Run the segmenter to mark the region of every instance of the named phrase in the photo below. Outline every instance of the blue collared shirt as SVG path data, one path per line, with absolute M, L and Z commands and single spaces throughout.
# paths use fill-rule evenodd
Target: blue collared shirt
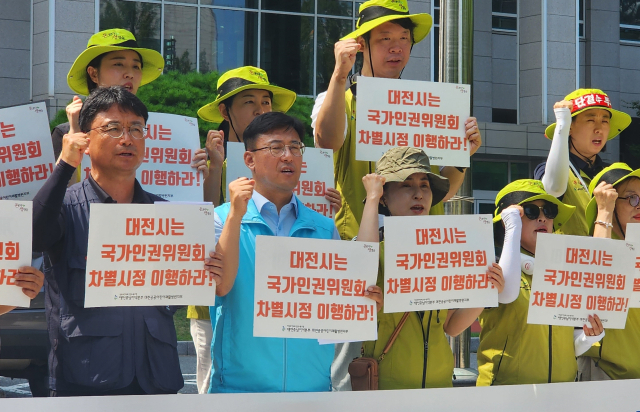
M 272 231 L 277 236 L 289 236 L 291 230 L 297 218 L 298 212 L 298 206 L 295 195 L 293 193 L 289 203 L 284 206 L 278 214 L 275 204 L 256 191 L 254 189 L 252 197 L 258 211 L 261 215 Z M 216 243 L 222 232 L 223 225 L 216 213 L 214 219 L 215 223 Z M 339 234 L 334 225 L 334 229 L 333 240 L 340 240 Z

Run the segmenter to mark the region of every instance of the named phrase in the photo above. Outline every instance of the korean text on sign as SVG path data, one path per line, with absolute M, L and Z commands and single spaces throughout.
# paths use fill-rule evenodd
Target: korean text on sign
M 193 304 L 209 306 L 215 304 L 215 283 L 211 275 L 204 268 L 204 260 L 215 247 L 214 220 L 213 206 L 198 204 L 175 204 L 160 202 L 154 205 L 92 204 L 90 222 L 86 282 L 86 307 L 113 306 L 145 306 Z
M 137 178 L 143 188 L 147 191 L 170 201 L 184 201 L 201 202 L 203 198 L 203 182 L 202 175 L 191 166 L 195 152 L 200 146 L 199 136 L 196 119 L 183 116 L 160 113 L 149 113 L 149 118 L 146 126 L 144 159 L 137 171 Z M 86 179 L 91 169 L 91 164 L 89 156 L 84 156 L 81 167 L 81 179 Z
M 468 167 L 470 151 L 465 135 L 465 122 L 470 113 L 470 87 L 466 85 L 392 79 L 373 78 L 359 76 L 358 81 L 358 104 L 356 108 L 356 136 L 351 137 L 356 140 L 356 160 L 377 161 L 389 148 L 407 146 L 423 149 L 429 157 L 433 165 Z
M 31 200 L 53 171 L 55 162 L 51 140 L 47 115 L 44 103 L 38 103 L 4 109 L 0 109 L 0 199 L 8 199 Z
M 497 291 L 490 282 L 486 272 L 488 267 L 494 260 L 492 223 L 489 215 L 474 215 L 470 216 L 445 216 L 385 217 L 385 252 L 384 306 L 385 312 L 419 311 L 436 309 L 497 306 Z
M 378 263 L 378 244 L 374 243 L 264 236 L 257 236 L 256 241 L 256 262 L 254 320 L 254 336 L 267 337 L 312 338 L 327 340 L 356 341 L 375 339 L 377 334 L 377 313 L 375 301 L 364 297 L 365 290 L 376 283 Z
M 325 199 L 326 189 L 334 186 L 333 167 L 333 155 L 330 150 L 313 148 L 305 148 L 300 178 L 299 182 L 294 192 L 300 201 L 308 207 L 327 217 L 333 218 L 334 212 L 331 208 L 329 202 Z M 240 177 L 252 178 L 251 171 L 245 166 L 244 159 L 245 148 L 243 143 L 231 142 L 227 142 L 227 170 L 226 179 L 227 187 L 225 188 L 227 199 L 229 199 L 229 195 L 228 184 Z
M 32 234 L 32 201 L 16 201 L 0 200 L 0 304 L 14 306 L 29 307 L 30 300 L 15 283 L 15 276 L 20 266 L 31 266 Z
M 634 263 L 633 282 L 633 291 L 629 303 L 629 307 L 636 308 L 640 307 L 640 250 L 637 250 Z M 640 224 L 631 223 L 627 225 L 625 240 L 640 246 Z
M 564 235 L 538 234 L 536 245 L 536 255 L 529 307 L 528 323 L 581 327 L 588 322 L 588 315 L 597 314 L 600 318 L 604 327 L 613 329 L 624 328 L 633 287 L 635 251 L 635 245 L 627 241 Z

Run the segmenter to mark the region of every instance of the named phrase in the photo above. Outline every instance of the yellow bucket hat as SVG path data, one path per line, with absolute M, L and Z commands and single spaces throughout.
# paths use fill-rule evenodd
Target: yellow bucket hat
M 225 72 L 218 80 L 217 85 L 218 95 L 214 101 L 200 108 L 197 113 L 199 117 L 206 121 L 214 123 L 221 123 L 224 119 L 218 109 L 219 104 L 228 98 L 245 90 L 252 89 L 266 90 L 273 93 L 272 104 L 273 111 L 285 113 L 289 110 L 296 100 L 296 93 L 290 90 L 270 84 L 266 72 L 262 69 L 251 66 L 246 66 L 234 69 Z
M 496 197 L 494 217 L 493 222 L 496 223 L 500 221 L 501 217 L 500 213 L 506 208 L 515 204 L 519 205 L 541 199 L 554 204 L 558 205 L 558 214 L 554 220 L 554 228 L 558 228 L 568 221 L 575 211 L 575 206 L 566 205 L 556 198 L 547 194 L 541 181 L 530 179 L 520 179 L 510 183 L 501 190 Z
M 566 96 L 564 100 L 573 102 L 573 106 L 571 110 L 572 117 L 590 109 L 603 109 L 611 112 L 609 140 L 615 137 L 630 125 L 631 121 L 631 116 L 624 112 L 613 109 L 608 95 L 599 89 L 578 89 Z M 556 123 L 553 123 L 546 128 L 545 135 L 549 139 L 553 139 Z
M 354 39 L 370 31 L 374 28 L 388 21 L 405 18 L 409 18 L 416 26 L 413 30 L 413 40 L 414 44 L 419 42 L 427 36 L 432 26 L 432 16 L 426 13 L 414 14 L 409 14 L 409 8 L 406 0 L 369 0 L 359 6 L 359 15 L 356 24 L 356 30 L 344 36 L 341 40 L 350 39 Z
M 89 93 L 86 77 L 87 67 L 93 59 L 105 53 L 122 50 L 132 50 L 138 52 L 142 58 L 142 76 L 141 85 L 147 84 L 158 78 L 162 73 L 164 66 L 164 60 L 161 54 L 154 50 L 145 48 L 138 47 L 135 37 L 131 32 L 123 29 L 109 29 L 97 33 L 91 36 L 87 45 L 87 49 L 80 54 L 73 64 L 67 76 L 67 81 L 70 88 L 75 92 L 81 95 L 88 95 Z
M 594 225 L 597 215 L 597 203 L 595 197 L 593 197 L 593 192 L 600 183 L 604 181 L 615 186 L 627 179 L 633 177 L 640 178 L 640 169 L 634 171 L 631 167 L 624 163 L 618 162 L 620 163 L 615 163 L 605 168 L 592 179 L 589 186 L 589 193 L 592 197 L 587 206 L 585 213 L 586 221 L 589 228 L 589 234 L 593 235 Z

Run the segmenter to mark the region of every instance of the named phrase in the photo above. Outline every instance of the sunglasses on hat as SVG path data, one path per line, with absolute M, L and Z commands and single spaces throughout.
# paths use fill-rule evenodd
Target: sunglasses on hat
M 558 207 L 555 203 L 546 202 L 542 207 L 532 203 L 529 203 L 521 205 L 523 209 L 525 215 L 528 219 L 532 220 L 536 220 L 539 216 L 541 211 L 547 219 L 553 219 L 557 217 L 558 213 Z

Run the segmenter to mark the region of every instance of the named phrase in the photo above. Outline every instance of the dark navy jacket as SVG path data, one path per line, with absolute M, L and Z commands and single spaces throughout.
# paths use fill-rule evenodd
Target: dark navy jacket
M 52 390 L 93 393 L 124 388 L 136 380 L 146 393 L 175 393 L 184 386 L 177 351 L 177 341 L 173 317 L 175 307 L 138 307 L 84 308 L 85 277 L 88 236 L 90 203 L 109 203 L 114 201 L 91 178 L 76 184 L 66 190 L 66 184 L 76 169 L 61 161 L 50 178 L 34 198 L 33 250 L 46 252 L 45 265 L 45 304 L 51 348 L 49 356 L 49 385 Z M 163 199 L 144 191 L 136 180 L 133 203 L 149 204 Z

